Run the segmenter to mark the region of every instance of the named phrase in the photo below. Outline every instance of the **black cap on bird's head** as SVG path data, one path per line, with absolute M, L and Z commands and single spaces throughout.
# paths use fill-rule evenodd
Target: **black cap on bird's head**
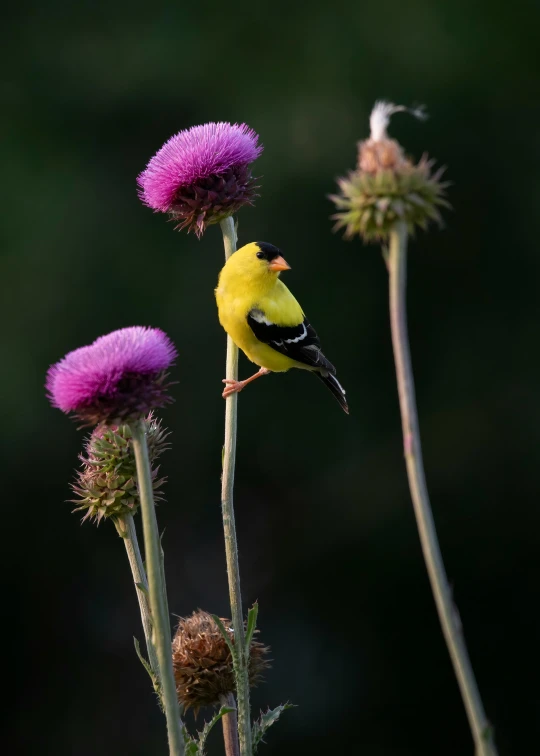
M 277 272 L 285 270 L 290 270 L 290 267 L 283 257 L 280 250 L 272 244 L 265 242 L 254 242 L 259 249 L 259 250 L 256 254 L 257 258 L 268 262 L 268 268 L 273 271 Z

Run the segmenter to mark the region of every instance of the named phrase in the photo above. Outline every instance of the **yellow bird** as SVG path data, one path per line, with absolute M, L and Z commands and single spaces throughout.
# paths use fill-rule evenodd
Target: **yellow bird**
M 260 366 L 260 371 L 244 381 L 224 380 L 227 385 L 223 393 L 224 398 L 243 389 L 248 383 L 271 372 L 284 372 L 294 367 L 312 371 L 329 389 L 347 414 L 349 410 L 344 390 L 336 378 L 336 369 L 323 354 L 317 334 L 306 318 L 299 304 L 287 287 L 279 279 L 280 272 L 291 269 L 277 247 L 265 242 L 251 242 L 232 254 L 221 271 L 215 292 L 220 323 L 235 343 L 252 362 Z

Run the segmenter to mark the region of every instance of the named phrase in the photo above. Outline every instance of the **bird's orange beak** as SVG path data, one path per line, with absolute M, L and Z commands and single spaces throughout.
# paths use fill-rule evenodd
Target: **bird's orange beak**
M 271 261 L 269 265 L 269 269 L 276 272 L 279 271 L 290 270 L 291 268 L 282 256 L 278 256 Z

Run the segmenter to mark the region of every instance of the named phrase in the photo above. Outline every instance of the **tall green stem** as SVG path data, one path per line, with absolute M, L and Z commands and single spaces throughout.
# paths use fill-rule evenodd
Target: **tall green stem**
M 119 535 L 123 538 L 136 590 L 146 643 L 150 667 L 153 673 L 156 690 L 160 696 L 161 679 L 157 654 L 152 638 L 152 631 L 153 625 L 149 600 L 148 583 L 139 547 L 134 520 L 130 513 L 115 520 L 115 525 Z
M 425 561 L 441 625 L 458 682 L 476 747 L 476 756 L 496 756 L 497 752 L 491 728 L 486 716 L 464 639 L 458 612 L 453 602 L 451 590 L 445 571 L 428 494 L 423 464 L 418 422 L 413 374 L 412 370 L 407 328 L 406 307 L 407 239 L 407 229 L 404 223 L 398 223 L 391 233 L 388 265 L 389 275 L 391 329 L 402 423 L 406 464 L 411 495 Z
M 227 569 L 234 638 L 234 646 L 235 652 L 233 658 L 237 692 L 238 727 L 241 756 L 252 756 L 249 692 L 249 671 L 248 666 L 249 650 L 246 654 L 243 612 L 242 607 L 238 553 L 233 502 L 233 495 L 236 449 L 237 423 L 237 392 L 225 399 L 225 435 L 223 455 L 222 489 L 221 498 Z M 237 238 L 233 217 L 229 217 L 221 222 L 221 226 L 224 242 L 226 262 L 236 250 Z M 226 379 L 238 380 L 238 348 L 228 335 L 227 340 Z
M 183 756 L 185 748 L 173 670 L 170 625 L 166 602 L 162 568 L 161 549 L 153 496 L 152 479 L 144 424 L 139 421 L 131 425 L 133 446 L 137 470 L 137 479 L 140 497 L 144 539 L 145 555 L 148 579 L 150 606 L 153 621 L 152 638 L 156 650 L 161 677 L 162 694 L 167 724 L 170 756 Z

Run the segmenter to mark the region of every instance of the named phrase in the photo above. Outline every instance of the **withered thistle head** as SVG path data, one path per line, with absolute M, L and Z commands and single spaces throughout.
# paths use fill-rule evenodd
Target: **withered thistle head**
M 113 425 L 139 420 L 151 411 L 172 401 L 168 393 L 169 384 L 166 380 L 166 371 L 172 364 L 177 355 L 174 345 L 164 332 L 156 328 L 134 326 L 115 331 L 99 338 L 90 345 L 72 351 L 57 363 L 51 366 L 47 374 L 46 389 L 51 404 L 66 413 L 71 413 L 88 425 L 106 424 Z
M 138 176 L 139 196 L 143 203 L 157 212 L 169 213 L 172 219 L 177 222 L 177 228 L 195 232 L 199 238 L 209 225 L 216 223 L 235 213 L 245 204 L 253 204 L 256 187 L 251 175 L 250 164 L 259 156 L 263 149 L 258 143 L 258 135 L 245 124 L 233 124 L 220 122 L 201 125 L 180 132 L 169 139 L 149 162 L 146 169 Z
M 83 465 L 72 487 L 77 498 L 71 501 L 77 505 L 74 511 L 85 511 L 83 521 L 90 519 L 99 523 L 102 519 L 136 513 L 139 505 L 139 494 L 137 484 L 137 472 L 132 442 L 132 434 L 129 426 L 125 425 L 109 427 L 102 425 L 96 427 L 86 443 L 85 454 L 79 455 Z M 169 434 L 161 428 L 161 424 L 150 414 L 144 421 L 150 461 L 152 465 L 152 481 L 155 500 L 160 500 L 160 490 L 166 479 L 158 477 L 159 469 L 152 464 L 168 446 L 166 439 Z
M 450 206 L 444 197 L 447 184 L 440 181 L 444 168 L 432 173 L 434 162 L 424 155 L 417 164 L 406 156 L 398 142 L 388 137 L 386 130 L 393 112 L 407 111 L 421 118 L 425 117 L 422 109 L 412 110 L 384 102 L 376 102 L 370 117 L 371 134 L 369 139 L 359 142 L 357 168 L 346 177 L 338 180 L 340 194 L 330 196 L 339 212 L 332 216 L 337 222 L 334 229 L 344 228 L 346 239 L 359 234 L 365 241 L 384 240 L 397 221 L 405 222 L 409 233 L 413 233 L 416 226 L 425 229 L 431 220 L 441 223 L 442 219 L 438 208 Z
M 196 715 L 200 707 L 220 704 L 220 697 L 236 692 L 232 657 L 229 647 L 211 615 L 206 612 L 199 610 L 187 618 L 181 618 L 172 643 L 174 671 L 179 702 L 186 708 L 193 708 Z M 270 666 L 266 657 L 270 649 L 254 639 L 251 644 L 249 666 L 250 686 L 255 686 L 262 678 L 262 673 Z M 233 643 L 234 633 L 229 619 L 221 619 Z

